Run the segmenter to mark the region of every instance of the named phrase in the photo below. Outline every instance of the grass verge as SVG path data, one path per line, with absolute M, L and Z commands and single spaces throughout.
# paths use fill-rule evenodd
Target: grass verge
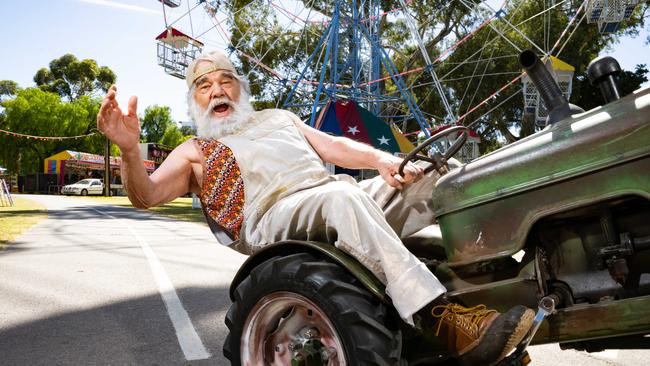
M 192 198 L 188 198 L 182 197 L 160 206 L 147 209 L 156 214 L 178 220 L 194 222 L 207 225 L 201 209 L 192 209 Z M 129 207 L 133 207 L 127 197 L 110 197 L 96 196 L 79 198 L 80 199 L 91 199 L 95 201 L 110 205 Z
M 47 210 L 41 205 L 35 201 L 20 197 L 14 196 L 14 206 L 8 207 L 0 207 L 0 250 L 8 243 L 35 224 L 47 217 Z

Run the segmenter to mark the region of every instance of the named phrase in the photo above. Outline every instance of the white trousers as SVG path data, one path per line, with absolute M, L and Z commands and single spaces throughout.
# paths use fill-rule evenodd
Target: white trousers
M 397 233 L 405 237 L 433 223 L 430 201 L 437 173 L 433 172 L 414 184 L 409 185 L 401 192 L 389 186 L 379 177 L 357 183 L 345 178 L 295 193 L 275 203 L 264 215 L 246 241 L 252 253 L 266 244 L 288 239 L 322 241 L 334 243 L 336 247 L 355 257 L 378 277 L 386 286 L 386 290 L 401 318 L 412 324 L 412 315 L 447 290 L 427 267 L 405 248 Z

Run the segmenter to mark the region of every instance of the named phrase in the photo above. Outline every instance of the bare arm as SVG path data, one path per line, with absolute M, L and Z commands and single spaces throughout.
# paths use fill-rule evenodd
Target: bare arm
M 124 183 L 129 199 L 136 208 L 147 208 L 157 206 L 173 200 L 191 191 L 190 178 L 192 174 L 192 162 L 196 153 L 191 139 L 173 150 L 158 169 L 149 177 L 146 172 L 139 151 L 130 152 L 122 154 L 122 174 L 126 177 Z
M 415 164 L 409 163 L 404 168 L 405 176 L 401 177 L 398 173 L 398 169 L 402 159 L 362 143 L 350 139 L 345 137 L 332 136 L 315 129 L 300 121 L 295 121 L 295 123 L 302 132 L 321 158 L 325 161 L 342 167 L 354 169 L 362 169 L 366 168 L 377 169 L 384 180 L 390 185 L 397 188 L 401 188 L 403 184 L 413 182 L 422 177 L 423 169 Z
M 128 114 L 123 114 L 116 100 L 116 87 L 112 85 L 103 101 L 97 117 L 98 128 L 114 143 L 120 148 L 122 159 L 122 179 L 130 200 L 135 207 L 146 208 L 170 201 L 177 197 L 190 191 L 191 160 L 196 153 L 192 145 L 192 141 L 188 141 L 174 150 L 156 172 L 150 178 L 146 172 L 139 150 L 140 125 L 137 115 L 137 97 L 131 97 L 128 104 Z

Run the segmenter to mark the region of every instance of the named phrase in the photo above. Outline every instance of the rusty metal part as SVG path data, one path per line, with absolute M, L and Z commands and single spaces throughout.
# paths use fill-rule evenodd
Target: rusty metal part
M 299 294 L 291 292 L 276 292 L 265 296 L 257 302 L 255 306 L 250 312 L 243 329 L 240 348 L 242 365 L 291 365 L 295 363 L 299 365 L 345 365 L 343 345 L 333 325 L 325 313 L 310 300 Z
M 522 248 L 532 225 L 543 217 L 618 197 L 634 195 L 650 200 L 650 180 L 646 177 L 650 168 L 650 97 L 649 87 L 607 105 L 559 122 L 538 133 L 478 159 L 450 172 L 439 180 L 433 194 L 434 211 L 442 230 L 445 248 L 451 265 L 460 265 L 514 254 Z
M 566 308 L 556 310 L 555 314 L 551 315 L 542 323 L 531 344 L 537 344 L 561 342 L 572 342 L 600 338 L 639 334 L 646 334 L 650 328 L 650 295 L 628 299 L 604 301 L 596 304 L 581 304 Z
M 618 283 L 622 285 L 626 284 L 629 273 L 629 269 L 628 268 L 626 259 L 622 258 L 615 258 L 613 259 L 607 260 L 607 264 L 608 270 L 612 278 Z

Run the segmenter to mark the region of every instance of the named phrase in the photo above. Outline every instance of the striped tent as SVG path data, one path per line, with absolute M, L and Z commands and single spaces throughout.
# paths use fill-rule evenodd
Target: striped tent
M 329 101 L 320 111 L 315 127 L 321 131 L 339 136 L 345 136 L 357 141 L 371 145 L 378 149 L 393 153 L 399 152 L 406 153 L 410 152 L 415 146 L 395 128 L 380 119 L 367 110 L 358 105 L 355 101 L 349 100 Z

